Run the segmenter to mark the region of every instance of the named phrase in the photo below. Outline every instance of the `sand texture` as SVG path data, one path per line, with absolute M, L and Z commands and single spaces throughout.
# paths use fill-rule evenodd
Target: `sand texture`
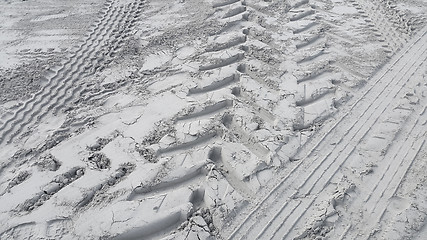
M 0 5 L 0 223 L 0 239 L 333 239 L 408 239 L 423 240 L 427 234 L 427 0 L 90 0 L 1 0 Z

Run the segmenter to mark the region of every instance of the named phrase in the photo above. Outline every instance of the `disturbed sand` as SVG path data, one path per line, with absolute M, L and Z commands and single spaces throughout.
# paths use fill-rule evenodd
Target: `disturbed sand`
M 263 0 L 119 0 L 74 0 L 70 1 L 34 0 L 21 1 L 3 0 L 0 4 L 0 222 L 0 239 L 420 239 L 427 235 L 427 175 L 424 170 L 427 165 L 427 0 Z

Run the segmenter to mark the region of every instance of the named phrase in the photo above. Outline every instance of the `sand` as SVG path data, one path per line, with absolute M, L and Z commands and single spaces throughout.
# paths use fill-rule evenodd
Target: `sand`
M 16 1 L 0 1 L 0 231 L 0 239 L 423 239 L 426 234 L 427 193 L 425 168 L 427 164 L 427 2 L 423 0 L 325 0 L 256 1 L 252 0 L 176 0 L 66 1 L 38 0 Z

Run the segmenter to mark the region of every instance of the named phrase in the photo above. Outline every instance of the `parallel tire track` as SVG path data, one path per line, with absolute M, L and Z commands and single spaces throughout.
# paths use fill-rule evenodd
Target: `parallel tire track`
M 394 143 L 378 164 L 378 173 L 375 172 L 373 176 L 366 180 L 373 187 L 364 188 L 360 189 L 360 196 L 366 196 L 354 200 L 348 208 L 346 212 L 347 216 L 343 216 L 340 226 L 347 226 L 348 230 L 341 236 L 343 238 L 349 235 L 356 235 L 362 233 L 368 239 L 374 227 L 380 224 L 385 212 L 389 205 L 388 200 L 395 196 L 397 190 L 406 174 L 420 150 L 420 149 L 426 142 L 426 138 L 425 125 L 427 121 L 426 106 L 426 100 L 424 97 L 419 106 L 425 106 L 421 109 L 416 109 L 412 116 L 405 120 L 403 130 L 399 133 L 397 138 L 393 140 Z M 348 219 L 351 214 L 359 212 L 360 210 L 364 210 L 364 218 L 356 224 Z M 426 66 L 424 60 L 424 70 Z M 341 229 L 337 229 L 338 233 Z
M 326 162 L 327 158 L 331 158 L 332 161 L 326 166 L 319 168 L 317 168 L 309 174 L 311 182 L 306 181 L 298 187 L 298 196 L 303 196 L 316 195 L 322 192 L 336 175 L 340 169 L 344 167 L 351 155 L 355 150 L 357 145 L 353 145 L 352 143 L 360 143 L 361 141 L 377 122 L 379 118 L 389 107 L 385 107 L 378 115 L 378 108 L 374 115 L 370 115 L 370 122 L 366 123 L 360 127 L 360 129 L 355 136 L 357 138 L 345 142 L 349 142 L 344 149 L 340 150 L 335 149 L 336 156 L 328 155 L 321 162 Z M 380 195 L 376 195 L 377 199 L 374 209 L 378 206 L 378 201 L 385 202 L 390 198 L 383 195 L 385 190 L 383 189 Z M 414 156 L 408 158 L 408 152 L 402 151 L 404 155 L 398 157 L 394 156 L 396 160 L 408 159 L 412 162 Z M 301 216 L 302 217 L 308 214 L 307 210 L 312 206 L 313 202 L 312 201 Z M 416 59 L 419 61 L 425 61 L 427 58 L 426 50 L 423 53 L 423 59 Z M 416 144 L 412 140 L 409 144 L 412 146 L 407 149 L 413 150 L 413 144 L 420 146 L 418 143 Z M 385 189 L 390 187 L 390 182 L 380 182 L 383 183 L 387 183 L 387 185 L 381 184 Z M 397 93 L 401 93 L 402 86 L 394 96 L 393 94 L 393 99 L 397 98 Z M 392 101 L 390 100 L 382 103 L 387 103 L 387 106 L 390 106 Z M 405 76 L 412 76 L 411 72 L 405 72 Z M 416 151 L 410 151 L 413 153 L 417 153 L 420 147 L 416 147 Z M 287 234 L 290 234 L 294 229 L 289 229 Z M 417 139 L 423 142 L 423 138 L 417 137 Z M 416 66 L 415 71 L 419 70 L 420 68 Z M 380 206 L 385 208 L 386 203 Z M 402 167 L 399 169 L 407 169 L 407 167 Z M 396 173 L 389 175 L 393 177 Z M 375 213 L 373 209 L 371 213 Z M 379 216 L 374 214 L 371 216 Z M 314 176 L 314 178 L 310 177 Z M 369 126 L 371 127 L 364 127 Z
M 387 68 L 387 72 L 379 77 L 375 85 L 366 92 L 338 122 L 334 125 L 308 153 L 300 152 L 297 156 L 304 156 L 305 161 L 300 161 L 280 182 L 254 209 L 229 237 L 233 239 L 240 239 L 258 234 L 261 227 L 261 233 L 270 231 L 262 230 L 262 226 L 273 225 L 272 222 L 282 219 L 292 219 L 294 223 L 288 225 L 285 221 L 286 229 L 271 231 L 282 231 L 281 237 L 286 238 L 296 223 L 307 211 L 313 203 L 314 199 L 307 198 L 303 199 L 301 205 L 296 208 L 301 210 L 289 209 L 280 206 L 295 198 L 310 196 L 314 196 L 326 186 L 337 171 L 345 162 L 347 156 L 352 153 L 355 146 L 365 135 L 369 131 L 380 115 L 386 109 L 390 102 L 389 98 L 393 99 L 405 84 L 411 74 L 421 67 L 413 65 L 425 60 L 427 52 L 426 47 L 426 29 L 408 50 Z M 321 154 L 316 150 L 321 149 L 331 149 L 327 146 L 334 142 L 334 147 L 329 151 Z M 349 122 L 346 121 L 351 121 L 350 128 L 342 132 L 341 125 Z M 361 116 L 357 117 L 351 113 L 358 109 L 362 110 Z M 397 64 L 401 64 L 402 62 L 406 63 L 398 69 L 390 70 L 390 67 L 395 68 Z M 389 75 L 394 77 L 392 81 L 384 81 Z M 310 161 L 305 158 L 315 157 L 314 161 Z M 377 100 L 369 101 L 369 97 L 373 97 Z M 375 88 L 383 89 L 376 93 Z M 311 170 L 309 175 L 305 174 L 310 168 Z M 403 69 L 405 73 L 396 75 L 395 73 L 401 73 Z M 283 214 L 273 214 L 281 211 Z M 415 54 L 418 58 L 412 58 Z M 269 216 L 274 216 L 271 220 Z M 295 215 L 296 210 L 299 214 Z

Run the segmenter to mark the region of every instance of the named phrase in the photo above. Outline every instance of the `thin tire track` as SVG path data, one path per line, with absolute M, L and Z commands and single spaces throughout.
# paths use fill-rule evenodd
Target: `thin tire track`
M 71 69 L 67 73 L 62 82 L 58 81 L 56 86 L 50 89 L 49 96 L 50 96 L 49 101 L 43 103 L 44 98 L 43 97 L 33 105 L 32 109 L 24 113 L 24 116 L 20 119 L 14 122 L 14 125 L 19 127 L 16 131 L 12 133 L 9 141 L 13 141 L 13 140 L 27 125 L 31 123 L 37 114 L 43 113 L 43 109 L 50 106 L 51 102 L 60 97 L 60 91 L 66 87 L 73 84 L 72 79 L 76 79 L 83 76 L 84 64 L 88 58 L 89 59 L 95 56 L 98 52 L 102 50 L 103 45 L 99 46 L 99 42 L 100 44 L 107 37 L 108 33 L 112 31 L 115 22 L 119 19 L 120 13 L 124 11 L 124 7 L 122 6 L 115 9 L 118 9 L 115 16 L 109 19 L 111 20 L 106 23 L 100 33 L 101 38 L 96 39 L 91 45 L 98 45 L 97 47 L 93 48 L 89 48 L 84 52 L 82 53 L 83 57 L 78 58 L 76 62 L 73 63 Z M 26 115 L 31 113 L 31 114 L 28 118 Z M 26 122 L 22 122 L 25 120 L 26 118 Z M 38 106 L 38 109 L 35 108 Z M 13 127 L 11 131 L 13 131 Z M 18 124 L 23 123 L 20 125 Z
M 51 80 L 50 83 L 54 84 L 50 84 L 46 85 L 42 90 L 36 94 L 23 105 L 11 118 L 6 121 L 0 129 L 2 132 L 8 125 L 12 125 L 8 129 L 4 131 L 0 140 L 0 145 L 6 138 L 7 134 L 13 131 L 13 128 L 24 119 L 27 114 L 32 111 L 35 105 L 41 103 L 45 98 L 51 94 L 52 87 L 57 87 L 59 83 L 60 73 L 64 76 L 70 72 L 70 70 L 66 70 L 68 65 L 71 67 L 82 57 L 78 57 L 89 50 L 88 49 L 96 40 L 101 33 L 101 32 L 105 27 L 107 23 L 104 23 L 103 27 L 99 28 L 99 27 L 90 34 L 89 37 L 94 36 L 93 38 L 88 38 L 85 42 L 74 55 L 73 57 L 69 59 Z M 109 7 L 103 19 L 110 18 L 111 20 L 111 16 L 117 8 Z M 60 72 L 64 70 L 64 74 Z M 100 25 L 102 24 L 102 18 L 101 20 Z M 22 115 L 21 117 L 18 115 Z M 19 120 L 15 119 L 19 118 Z
M 302 161 L 296 165 L 291 172 L 280 181 L 267 195 L 247 216 L 243 221 L 231 234 L 229 238 L 232 238 L 236 236 L 239 230 L 243 227 L 244 223 L 248 222 L 250 218 L 254 216 L 255 212 L 263 205 L 265 204 L 274 193 L 278 191 L 281 186 L 292 174 L 297 169 L 301 166 L 304 161 Z M 350 111 L 356 107 L 360 101 L 364 99 L 368 93 L 370 93 L 373 89 L 387 73 L 391 71 L 391 68 L 387 68 L 385 72 L 380 75 L 373 85 L 369 87 L 368 91 L 363 94 L 361 98 L 360 98 L 352 105 L 350 110 L 345 114 L 332 126 L 331 130 L 321 137 L 321 138 L 309 152 L 307 155 L 307 157 L 311 155 L 324 139 L 331 134 L 332 130 L 336 128 L 340 122 L 341 122 L 349 115 Z M 425 34 L 425 28 L 424 31 L 419 38 L 418 38 L 412 43 L 408 47 L 393 63 L 389 65 L 393 66 L 401 59 L 405 56 L 405 55 L 414 45 L 420 41 Z M 301 152 L 301 148 L 300 150 L 299 152 Z
M 325 160 L 329 158 L 330 154 L 334 152 L 338 152 L 336 157 L 332 159 L 330 165 L 326 166 L 324 171 L 322 172 L 320 177 L 316 178 L 316 181 L 312 184 L 310 189 L 302 195 L 312 194 L 311 192 L 317 185 L 323 176 L 328 176 L 325 183 L 319 188 L 319 192 L 323 190 L 328 183 L 348 159 L 348 158 L 353 152 L 357 145 L 352 143 L 353 138 L 346 142 L 350 143 L 346 145 L 343 150 L 336 151 L 332 150 L 328 155 L 321 160 L 321 164 L 319 166 L 323 164 Z M 301 188 L 305 186 L 307 182 L 303 182 L 303 184 L 298 187 L 294 194 L 301 194 L 300 192 Z M 338 166 L 334 167 L 332 165 L 338 163 L 338 158 L 342 158 L 343 160 Z M 350 149 L 346 155 L 342 157 L 343 152 L 347 149 L 348 146 L 350 146 Z M 309 180 L 313 176 L 314 172 L 317 172 L 318 168 L 311 172 L 308 178 Z M 367 131 L 361 135 L 359 139 L 362 139 L 371 127 L 369 127 Z M 333 173 L 329 174 L 324 173 L 334 168 Z M 293 230 L 290 228 L 285 236 L 286 237 Z M 373 118 L 377 121 L 379 117 L 383 112 L 381 112 L 378 116 Z M 312 201 L 306 209 L 308 209 L 312 205 L 314 201 Z M 368 124 L 361 123 L 362 128 Z M 367 125 L 373 126 L 376 122 Z M 392 104 L 389 100 L 388 105 Z M 368 115 L 369 117 L 374 116 L 372 115 Z M 361 121 L 357 121 L 358 124 Z M 359 129 L 356 134 L 359 133 Z M 303 214 L 304 216 L 305 212 L 304 210 Z M 383 111 L 387 108 L 386 106 Z M 404 87 L 402 86 L 401 90 Z M 398 94 L 397 94 L 392 97 L 394 97 Z M 346 136 L 346 134 L 343 135 Z
M 30 99 L 26 101 L 22 107 L 17 111 L 15 113 L 8 121 L 7 123 L 11 121 L 15 118 L 17 118 L 17 115 L 25 109 L 27 105 L 31 103 L 38 97 L 50 88 L 50 84 L 53 84 L 53 80 L 57 79 L 62 70 L 64 72 L 67 68 L 67 64 L 72 64 L 72 59 L 77 58 L 78 52 L 83 51 L 83 50 L 89 43 L 89 42 L 94 34 L 98 32 L 99 28 L 95 27 L 95 30 L 92 31 L 84 42 L 78 49 L 75 54 L 71 57 L 63 64 L 61 68 L 57 70 L 55 76 L 51 77 L 48 84 L 44 86 L 42 90 L 33 95 Z M 101 19 L 99 24 L 101 23 L 103 19 L 107 18 L 108 14 L 112 8 L 110 4 L 110 5 L 107 10 L 104 14 L 102 19 Z M 6 122 L 0 129 L 0 131 L 4 129 L 6 124 Z M 108 1 L 111 3 L 112 1 Z
M 129 10 L 125 10 L 125 15 L 121 19 L 115 26 L 125 26 L 123 30 L 116 33 L 112 41 L 106 41 L 100 49 L 102 49 L 106 46 L 111 42 L 115 42 L 116 45 L 123 42 L 123 39 L 125 39 L 130 35 L 125 31 L 129 31 L 129 28 L 133 25 L 131 18 L 135 18 L 136 13 L 140 5 L 135 0 Z M 68 86 L 56 101 L 49 106 L 50 109 L 57 108 L 54 110 L 54 114 L 58 113 L 60 107 L 65 105 L 69 101 L 73 98 L 78 91 L 79 87 L 75 88 L 70 92 L 69 91 L 73 86 L 79 79 L 74 78 L 74 82 L 68 85 Z M 80 77 L 80 79 L 86 77 L 96 72 L 96 68 L 92 67 L 90 71 Z M 103 57 L 102 59 L 96 58 L 92 64 L 91 62 L 91 66 L 95 66 L 104 61 Z M 48 113 L 44 112 L 40 117 L 41 118 Z M 131 23 L 128 25 L 124 25 L 124 23 Z M 103 55 L 108 56 L 109 52 Z M 110 48 L 112 49 L 118 48 L 116 47 Z M 114 29 L 115 25 L 111 27 Z M 141 4 L 144 2 L 140 2 Z

